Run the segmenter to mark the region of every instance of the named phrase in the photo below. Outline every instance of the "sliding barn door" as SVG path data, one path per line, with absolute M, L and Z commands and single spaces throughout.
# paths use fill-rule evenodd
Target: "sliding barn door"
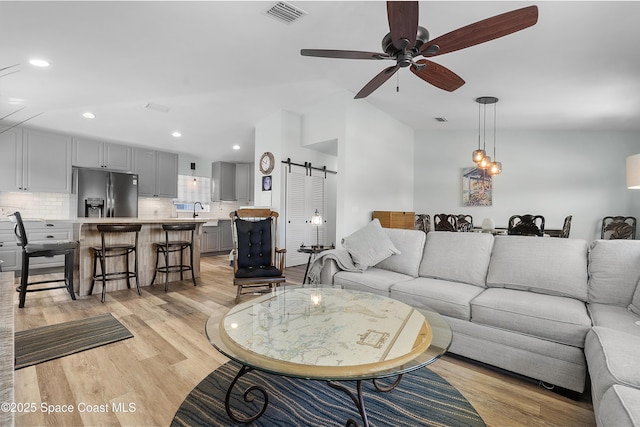
M 325 203 L 325 181 L 324 176 L 309 176 L 305 169 L 295 167 L 290 172 L 286 169 L 286 208 L 285 217 L 286 263 L 287 267 L 304 264 L 308 261 L 308 254 L 299 253 L 297 249 L 302 245 L 309 246 L 318 244 L 323 245 L 325 241 L 324 225 L 318 227 L 311 224 L 311 219 L 316 210 L 324 217 Z

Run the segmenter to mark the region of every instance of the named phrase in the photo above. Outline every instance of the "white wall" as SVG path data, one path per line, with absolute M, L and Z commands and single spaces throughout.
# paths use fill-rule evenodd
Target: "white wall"
M 461 186 L 460 169 L 473 166 L 470 153 L 477 147 L 477 135 L 475 131 L 445 132 L 418 131 L 416 135 L 415 152 L 415 211 L 421 213 L 464 213 L 473 215 L 474 222 L 479 225 L 484 217 L 494 218 L 496 226 L 506 226 L 510 215 L 528 213 L 545 215 L 547 228 L 561 228 L 565 215 L 573 215 L 571 237 L 592 240 L 600 237 L 600 220 L 605 215 L 631 215 L 640 218 L 640 191 L 626 190 L 625 157 L 640 152 L 640 132 L 518 131 L 503 131 L 498 133 L 497 160 L 503 162 L 503 173 L 493 178 L 493 205 L 489 207 L 463 207 L 461 201 Z

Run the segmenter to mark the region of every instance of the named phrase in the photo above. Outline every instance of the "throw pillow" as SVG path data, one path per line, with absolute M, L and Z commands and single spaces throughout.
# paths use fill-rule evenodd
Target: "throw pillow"
M 352 258 L 356 267 L 364 269 L 377 264 L 387 258 L 394 254 L 400 254 L 400 252 L 394 245 L 382 228 L 378 219 L 375 219 L 364 227 L 348 236 L 342 239 L 342 246 L 348 251 Z
M 640 281 L 639 281 L 636 287 L 636 289 L 631 303 L 628 307 L 629 310 L 635 314 L 640 316 Z

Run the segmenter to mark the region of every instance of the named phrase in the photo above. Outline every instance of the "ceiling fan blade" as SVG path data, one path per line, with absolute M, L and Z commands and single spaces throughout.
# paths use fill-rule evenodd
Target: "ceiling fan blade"
M 385 53 L 368 52 L 360 51 L 337 50 L 315 49 L 302 49 L 300 52 L 302 56 L 323 57 L 329 58 L 350 59 L 368 59 L 366 60 L 392 59 L 389 55 Z
M 415 44 L 418 27 L 418 19 L 419 15 L 418 6 L 418 2 L 400 1 L 387 1 L 387 7 L 388 21 L 393 44 L 398 49 L 403 49 L 406 47 L 413 48 Z
M 444 54 L 479 44 L 502 37 L 521 30 L 527 28 L 536 24 L 538 17 L 538 10 L 537 6 L 531 6 L 502 14 L 471 24 L 448 33 L 426 43 L 421 47 L 420 52 L 426 56 L 432 56 Z
M 417 76 L 427 82 L 439 88 L 450 92 L 454 91 L 464 85 L 465 81 L 456 74 L 447 68 L 441 65 L 425 59 L 422 59 L 415 62 L 418 64 L 424 64 L 424 66 L 420 69 L 414 65 L 410 66 L 411 71 Z
M 385 69 L 377 75 L 370 81 L 358 92 L 354 98 L 355 99 L 365 98 L 377 89 L 399 70 L 400 66 L 396 65 Z

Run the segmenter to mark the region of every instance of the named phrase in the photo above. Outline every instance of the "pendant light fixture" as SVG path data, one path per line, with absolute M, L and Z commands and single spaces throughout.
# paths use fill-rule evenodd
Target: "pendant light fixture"
M 495 161 L 496 157 L 496 103 L 498 102 L 498 98 L 489 96 L 482 97 L 476 98 L 476 102 L 479 104 L 478 149 L 474 151 L 474 161 L 480 169 L 486 170 L 491 175 L 496 175 L 500 174 L 502 170 L 502 163 Z M 486 104 L 494 104 L 493 120 L 494 118 L 493 129 L 494 134 L 493 141 L 493 154 L 494 160 L 492 161 L 491 157 L 486 155 Z M 484 125 L 481 133 L 480 118 L 480 105 L 482 105 L 484 120 Z M 483 133 L 483 146 L 480 150 L 480 134 Z

